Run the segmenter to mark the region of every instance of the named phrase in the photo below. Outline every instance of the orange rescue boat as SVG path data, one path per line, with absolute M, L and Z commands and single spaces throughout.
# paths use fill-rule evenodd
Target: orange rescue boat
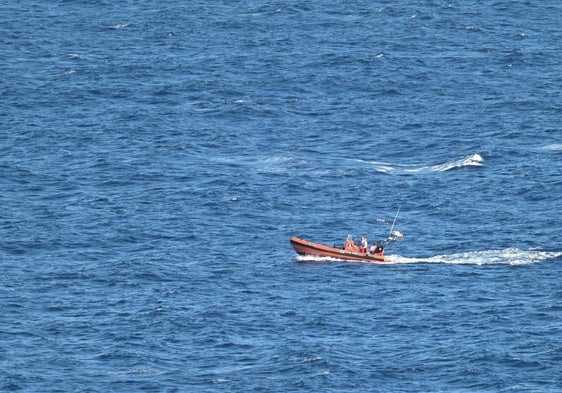
M 299 255 L 304 255 L 320 257 L 327 257 L 344 260 L 379 263 L 391 262 L 384 254 L 385 249 L 388 244 L 392 242 L 396 242 L 399 238 L 403 237 L 402 233 L 396 231 L 390 235 L 386 241 L 379 242 L 369 249 L 363 248 L 355 243 L 349 235 L 345 243 L 342 247 L 330 246 L 312 242 L 296 237 L 292 237 L 290 241 L 291 245 Z

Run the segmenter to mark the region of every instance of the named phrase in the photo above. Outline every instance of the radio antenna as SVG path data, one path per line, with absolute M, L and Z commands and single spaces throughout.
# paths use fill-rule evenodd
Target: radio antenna
M 389 233 L 389 237 L 391 237 L 393 231 L 398 215 L 400 211 L 400 207 L 399 207 L 394 219 Z

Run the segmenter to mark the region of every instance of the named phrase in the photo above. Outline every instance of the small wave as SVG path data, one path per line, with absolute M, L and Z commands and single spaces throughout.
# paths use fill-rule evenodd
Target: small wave
M 396 168 L 390 165 L 384 164 L 381 163 L 381 164 L 377 166 L 377 171 L 383 173 L 389 173 L 394 172 Z M 378 164 L 377 162 L 376 164 Z
M 75 53 L 69 53 L 68 56 L 70 58 L 78 60 L 85 60 L 85 57 L 82 55 Z
M 450 162 L 438 165 L 431 166 L 429 169 L 432 171 L 442 172 L 457 168 L 460 168 L 472 166 L 482 166 L 484 160 L 479 154 L 475 154 L 470 156 L 466 157 Z
M 380 162 L 373 161 L 368 163 L 375 166 L 377 171 L 383 173 L 408 173 L 431 172 L 442 172 L 466 167 L 477 166 L 483 166 L 484 158 L 478 153 L 463 157 L 458 159 L 440 164 L 434 165 L 404 165 Z
M 549 259 L 556 258 L 562 256 L 562 252 L 553 252 L 533 250 L 523 250 L 516 248 L 509 248 L 502 250 L 494 250 L 476 251 L 461 253 L 439 255 L 425 258 L 413 258 L 403 257 L 399 255 L 394 255 L 388 256 L 392 263 L 430 263 L 453 264 L 474 264 L 478 265 L 493 264 L 521 265 L 537 263 Z
M 123 23 L 121 24 L 117 24 L 109 25 L 108 28 L 111 29 L 120 29 L 128 27 L 130 25 L 127 23 Z
M 291 172 L 295 170 L 303 169 L 307 163 L 305 159 L 289 156 L 285 156 L 275 156 L 262 158 L 258 158 L 254 164 L 258 166 L 257 167 L 258 171 L 262 173 L 273 173 L 280 174 L 287 173 Z
M 562 143 L 558 143 L 560 144 L 551 144 L 544 146 L 544 150 L 555 151 L 562 151 Z
M 136 369 L 129 370 L 113 371 L 109 371 L 106 375 L 125 376 L 135 375 L 140 376 L 152 376 L 161 375 L 165 373 L 163 371 L 147 369 L 139 368 Z

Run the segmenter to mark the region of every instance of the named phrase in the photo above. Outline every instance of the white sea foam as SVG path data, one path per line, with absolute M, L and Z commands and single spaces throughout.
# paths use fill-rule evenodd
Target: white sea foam
M 556 151 L 562 151 L 562 143 L 557 143 L 559 144 L 550 144 L 545 146 L 544 148 L 545 150 Z
M 396 164 L 374 161 L 366 161 L 358 160 L 361 162 L 366 162 L 371 165 L 374 165 L 376 171 L 383 173 L 408 173 L 431 172 L 440 172 L 467 167 L 476 166 L 483 166 L 484 158 L 478 153 L 463 157 L 447 162 L 434 165 L 424 165 L 418 164 L 410 165 Z
M 447 171 L 452 169 L 473 166 L 482 166 L 484 161 L 482 157 L 478 154 L 473 154 L 473 155 L 461 158 L 460 159 L 429 167 L 429 170 L 434 171 L 440 172 Z M 425 168 L 419 168 L 422 170 Z
M 395 171 L 396 168 L 394 166 L 382 163 L 376 163 L 378 164 L 377 168 L 376 168 L 378 172 L 386 173 L 390 173 Z
M 76 53 L 70 53 L 69 52 L 68 57 L 73 59 L 84 60 L 85 58 L 84 56 Z
M 388 256 L 392 263 L 429 263 L 452 264 L 474 264 L 478 265 L 495 264 L 522 265 L 536 263 L 549 259 L 556 258 L 562 256 L 562 252 L 552 252 L 536 250 L 523 250 L 516 248 L 510 248 L 502 250 L 496 250 L 474 251 L 462 253 L 446 254 L 423 258 L 405 257 L 398 255 L 394 255 Z
M 396 264 L 434 263 L 439 264 L 464 264 L 485 265 L 492 264 L 521 265 L 537 263 L 546 260 L 562 256 L 562 252 L 558 252 L 535 250 L 523 250 L 516 248 L 510 248 L 502 250 L 496 250 L 474 251 L 462 253 L 446 254 L 420 258 L 416 257 L 405 257 L 398 255 L 386 255 L 390 262 L 369 262 L 367 263 Z M 300 262 L 362 262 L 360 261 L 348 261 L 341 259 L 306 255 L 306 256 L 299 255 L 296 259 Z
M 109 25 L 108 28 L 111 29 L 120 29 L 128 27 L 130 25 L 127 23 L 119 23 L 121 24 L 117 24 Z
M 329 257 L 325 257 L 309 255 L 298 255 L 296 258 L 297 261 L 302 262 L 328 262 L 339 261 L 343 261 L 345 260 Z
M 382 264 L 387 264 L 390 262 L 376 261 L 360 261 L 341 259 L 340 258 L 326 257 L 307 255 L 297 255 L 296 260 L 300 262 L 317 263 L 338 262 L 359 263 Z

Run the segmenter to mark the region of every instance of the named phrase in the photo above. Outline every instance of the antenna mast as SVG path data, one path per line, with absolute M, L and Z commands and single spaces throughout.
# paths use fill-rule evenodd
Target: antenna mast
M 398 215 L 400 211 L 400 207 L 399 207 L 394 219 L 394 220 L 389 233 L 389 239 L 391 236 L 393 231 Z

